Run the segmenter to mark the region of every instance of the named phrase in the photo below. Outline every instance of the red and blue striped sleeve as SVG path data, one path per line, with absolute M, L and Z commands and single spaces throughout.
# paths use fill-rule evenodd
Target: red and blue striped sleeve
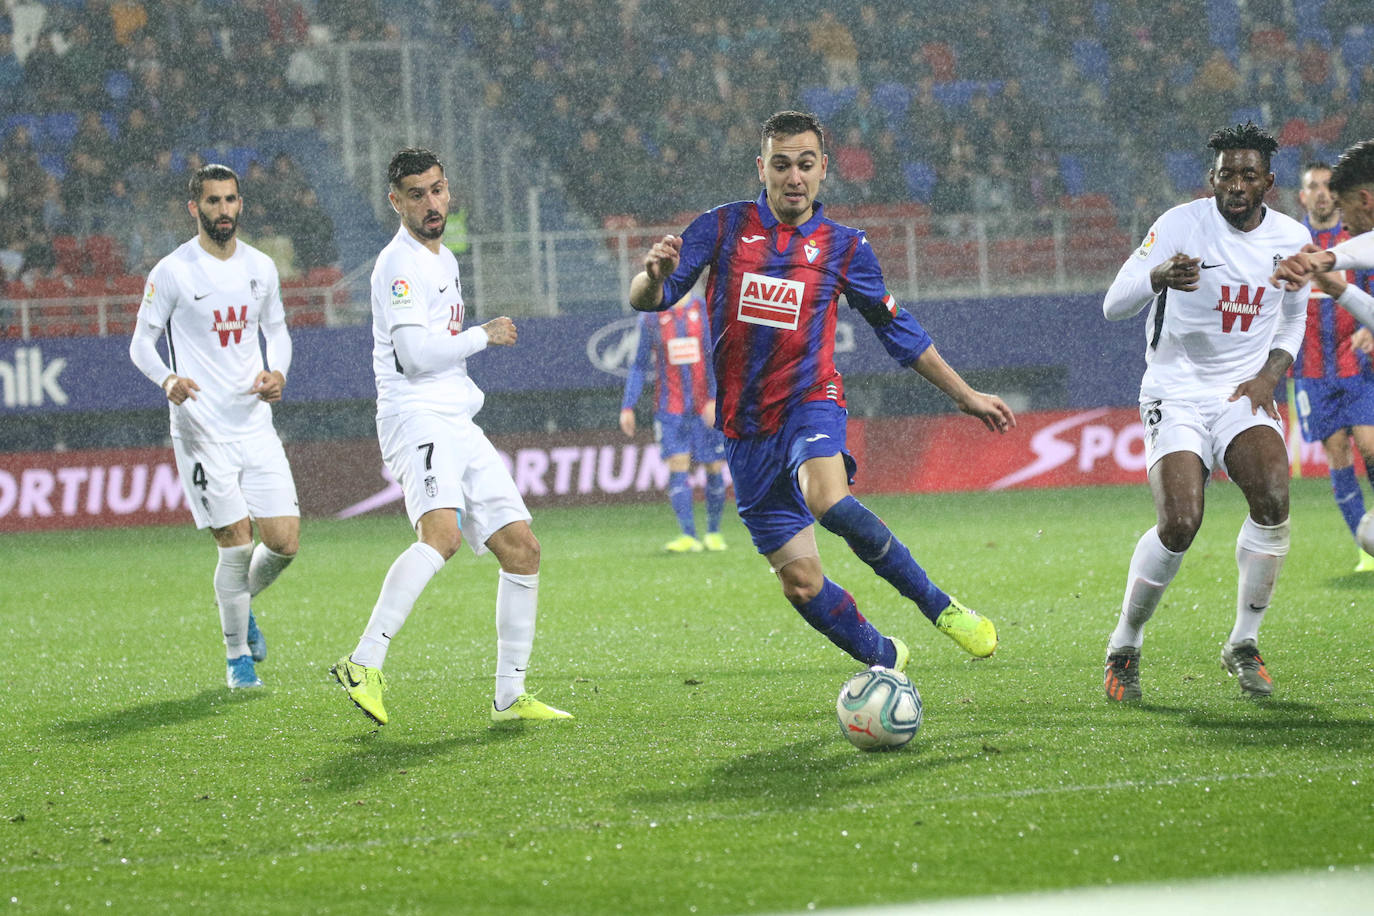
M 933 342 L 929 335 L 911 313 L 900 307 L 886 288 L 877 258 L 864 235 L 859 233 L 846 273 L 845 297 L 847 304 L 860 313 L 869 324 L 889 355 L 901 365 L 908 366 L 914 363 Z

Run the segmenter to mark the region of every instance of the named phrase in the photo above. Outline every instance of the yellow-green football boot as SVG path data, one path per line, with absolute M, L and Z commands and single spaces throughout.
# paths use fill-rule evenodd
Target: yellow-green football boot
M 997 647 L 998 641 L 995 626 L 989 619 L 966 607 L 956 600 L 951 598 L 951 603 L 939 616 L 935 622 L 937 629 L 946 634 L 973 656 L 977 658 L 985 658 L 992 655 Z
M 542 721 L 560 719 L 573 719 L 572 714 L 545 704 L 528 693 L 522 693 L 512 704 L 504 709 L 497 709 L 494 700 L 491 710 L 491 721 L 498 722 L 521 720 Z
M 385 686 L 385 680 L 381 669 L 363 666 L 352 661 L 350 656 L 345 656 L 330 668 L 330 672 L 345 690 L 349 697 L 355 705 L 378 724 L 386 725 L 389 719 L 382 700 Z

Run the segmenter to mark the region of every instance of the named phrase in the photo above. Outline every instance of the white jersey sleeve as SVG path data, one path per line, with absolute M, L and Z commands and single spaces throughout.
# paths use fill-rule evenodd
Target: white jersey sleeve
M 378 395 L 377 414 L 379 418 L 415 410 L 473 417 L 480 409 L 485 398 L 466 372 L 466 357 L 486 347 L 486 336 L 475 328 L 463 333 L 464 308 L 457 261 L 447 247 L 433 253 L 402 227 L 378 256 L 371 278 L 374 347 L 373 365 Z M 404 343 L 397 348 L 397 331 L 404 328 Z
M 1169 211 L 1158 219 L 1151 227 L 1142 243 L 1120 268 L 1104 299 L 1103 308 L 1104 316 L 1110 320 L 1122 320 L 1135 316 L 1158 295 L 1151 285 L 1150 273 L 1159 264 L 1171 257 L 1173 253 L 1165 253 L 1165 248 L 1156 244 L 1161 230 L 1166 231 L 1169 217 L 1173 211 Z
M 1374 297 L 1353 283 L 1349 283 L 1343 293 L 1334 301 L 1366 327 L 1374 331 Z
M 1330 249 L 1335 256 L 1334 270 L 1355 269 L 1374 269 L 1374 232 L 1364 232 L 1334 246 Z

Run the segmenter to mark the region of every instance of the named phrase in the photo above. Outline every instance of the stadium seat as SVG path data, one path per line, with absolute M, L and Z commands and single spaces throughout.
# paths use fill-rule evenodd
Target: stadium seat
M 886 125 L 889 129 L 896 130 L 900 129 L 910 103 L 911 91 L 904 84 L 897 82 L 886 82 L 878 85 L 873 90 L 872 99 L 875 106 L 883 113 Z
M 852 87 L 834 90 L 823 87 L 812 87 L 801 90 L 801 98 L 807 109 L 815 114 L 823 121 L 827 121 L 852 103 L 857 94 L 857 89 Z
M 1070 232 L 1075 233 L 1091 231 L 1104 232 L 1116 232 L 1118 224 L 1115 206 L 1109 195 L 1099 192 L 1095 192 L 1066 197 L 1061 202 L 1061 207 L 1067 215 Z
M 1081 273 L 1106 273 L 1116 271 L 1133 251 L 1133 241 L 1124 233 L 1118 231 L 1109 233 L 1095 232 L 1069 236 L 1066 243 L 1066 250 L 1072 253 L 1072 270 Z
M 145 278 L 139 275 L 117 273 L 108 278 L 107 285 L 110 292 L 122 296 L 141 296 L 145 287 Z
M 917 248 L 917 281 L 954 281 L 976 283 L 980 274 L 978 243 L 974 241 L 930 240 Z
M 1052 277 L 1055 273 L 1056 258 L 1054 237 L 1032 237 L 994 240 L 990 245 L 989 256 L 989 270 L 994 277 L 1008 276 L 1014 279 L 1033 277 Z
M 1070 153 L 1059 154 L 1059 172 L 1067 194 L 1072 197 L 1082 194 L 1086 185 L 1086 170 L 1082 156 Z
M 1105 87 L 1109 79 L 1111 62 L 1107 50 L 1098 40 L 1091 38 L 1081 38 L 1073 42 L 1071 54 L 1074 63 L 1079 72 L 1087 79 Z
M 106 94 L 117 104 L 122 106 L 126 101 L 133 88 L 131 77 L 126 70 L 109 70 L 106 75 L 104 86 Z
M 39 155 L 39 161 L 40 165 L 46 173 L 56 178 L 59 182 L 63 180 L 67 173 L 66 155 L 59 153 L 44 153 Z
M 342 279 L 342 271 L 336 266 L 322 266 L 309 269 L 306 275 L 306 281 L 308 286 L 319 288 L 331 287 Z
M 93 273 L 91 274 L 78 274 L 70 276 L 71 292 L 74 297 L 81 298 L 93 298 L 103 296 L 107 293 L 106 277 L 102 274 Z
M 1203 186 L 1205 178 L 1205 167 L 1199 154 L 1190 150 L 1173 150 L 1164 152 L 1164 162 L 1166 174 L 1175 190 L 1181 193 L 1191 192 Z
M 902 171 L 909 197 L 913 200 L 923 203 L 929 203 L 938 180 L 937 172 L 931 164 L 923 161 L 911 161 L 903 164 Z
M 50 242 L 56 258 L 57 269 L 67 276 L 75 276 L 82 272 L 85 258 L 82 253 L 79 240 L 72 235 L 55 235 Z
M 107 277 L 122 273 L 123 269 L 123 256 L 118 241 L 112 236 L 98 234 L 88 237 L 85 243 L 85 256 L 89 270 L 103 277 Z
M 1230 114 L 1230 123 L 1235 124 L 1243 124 L 1247 122 L 1252 122 L 1259 125 L 1263 125 L 1265 121 L 1263 109 L 1258 106 L 1245 106 L 1234 109 Z
M 1347 69 L 1353 73 L 1357 73 L 1374 58 L 1374 24 L 1370 24 L 1348 31 L 1341 42 L 1341 55 Z
M 40 136 L 35 138 L 35 145 L 46 152 L 66 154 L 70 147 L 79 127 L 79 119 L 77 114 L 72 112 L 55 112 L 43 116 Z

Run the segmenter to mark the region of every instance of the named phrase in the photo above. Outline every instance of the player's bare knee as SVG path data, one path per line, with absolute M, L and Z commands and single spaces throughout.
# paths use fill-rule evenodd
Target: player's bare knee
M 824 584 L 824 576 L 820 573 L 818 564 L 809 563 L 805 559 L 785 565 L 776 572 L 784 595 L 791 604 L 796 605 L 805 604 L 819 594 Z
M 1171 551 L 1178 553 L 1186 551 L 1190 546 L 1200 527 L 1202 515 L 1185 512 L 1172 514 L 1161 519 L 1157 526 L 1157 533 L 1162 544 Z
M 424 533 L 419 540 L 435 550 L 446 563 L 456 552 L 461 544 L 461 533 L 456 530 L 451 531 L 442 530 Z

